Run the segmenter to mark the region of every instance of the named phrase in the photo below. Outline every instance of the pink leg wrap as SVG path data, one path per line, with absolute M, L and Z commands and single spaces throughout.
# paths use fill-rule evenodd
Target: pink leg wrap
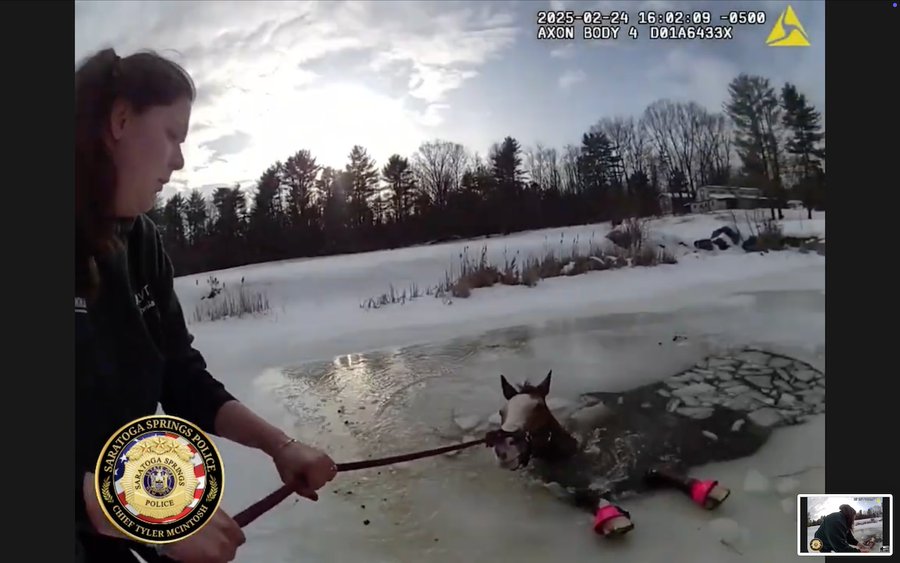
M 613 504 L 608 504 L 598 509 L 595 516 L 594 527 L 594 531 L 598 533 L 602 533 L 602 525 L 613 518 L 620 516 L 626 516 L 620 512 Z
M 693 483 L 691 490 L 691 497 L 694 502 L 702 506 L 704 506 L 709 493 L 719 482 L 715 480 L 702 481 L 698 480 Z

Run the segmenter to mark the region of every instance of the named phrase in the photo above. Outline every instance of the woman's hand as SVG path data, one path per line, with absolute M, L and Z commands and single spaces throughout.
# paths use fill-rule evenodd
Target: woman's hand
M 205 525 L 199 531 L 188 537 L 175 543 L 164 545 L 161 551 L 163 555 L 169 558 L 186 563 L 213 563 L 228 562 L 234 560 L 238 548 L 245 543 L 246 539 L 244 534 L 235 521 L 223 510 L 219 508 Z
M 273 460 L 283 482 L 294 489 L 299 494 L 314 501 L 319 500 L 316 491 L 332 480 L 336 476 L 337 468 L 333 460 L 321 450 L 293 440 L 287 443 L 274 453 Z

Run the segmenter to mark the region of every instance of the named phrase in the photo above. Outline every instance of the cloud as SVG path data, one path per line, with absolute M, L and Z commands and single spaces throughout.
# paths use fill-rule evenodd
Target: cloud
M 570 59 L 574 57 L 576 53 L 575 43 L 567 43 L 563 45 L 555 48 L 550 51 L 551 58 Z
M 252 137 L 243 131 L 237 131 L 227 135 L 221 136 L 211 141 L 201 143 L 200 147 L 212 151 L 211 161 L 227 161 L 224 157 L 231 155 L 238 154 L 250 146 Z
M 585 72 L 581 70 L 568 70 L 559 77 L 558 84 L 561 89 L 567 90 L 577 84 L 586 80 L 587 76 Z
M 659 96 L 682 101 L 693 101 L 713 111 L 720 111 L 722 102 L 726 99 L 728 83 L 741 71 L 734 62 L 711 55 L 688 51 L 684 48 L 676 48 L 668 51 L 657 64 L 650 67 L 646 74 L 647 81 L 658 86 Z
M 285 3 L 144 2 L 138 3 L 76 2 L 76 59 L 110 44 L 123 56 L 142 49 L 153 49 L 185 66 L 197 84 L 198 96 L 193 113 L 191 135 L 185 146 L 186 168 L 177 179 L 190 178 L 191 185 L 233 182 L 234 177 L 255 177 L 270 163 L 305 146 L 313 150 L 325 164 L 341 166 L 353 142 L 374 144 L 384 151 L 415 148 L 427 129 L 443 124 L 451 107 L 447 96 L 478 76 L 482 66 L 499 56 L 515 42 L 522 24 L 507 7 L 476 4 L 371 2 Z M 392 141 L 384 141 L 385 131 L 391 131 Z
M 435 127 L 445 122 L 442 113 L 450 108 L 450 105 L 435 103 L 427 106 L 426 110 L 419 118 L 419 123 L 424 126 L 429 127 Z

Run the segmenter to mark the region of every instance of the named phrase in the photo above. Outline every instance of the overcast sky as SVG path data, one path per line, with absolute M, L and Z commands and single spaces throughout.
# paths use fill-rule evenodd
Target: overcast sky
M 198 85 L 199 97 L 193 112 L 191 133 L 185 145 L 186 167 L 166 190 L 253 182 L 267 166 L 305 147 L 324 165 L 343 167 L 353 143 L 363 145 L 381 166 L 393 152 L 409 157 L 422 142 L 438 138 L 460 143 L 485 155 L 491 144 L 513 135 L 523 146 L 579 144 L 581 135 L 602 116 L 639 115 L 648 104 L 659 98 L 694 101 L 720 111 L 729 80 L 741 72 L 765 75 L 777 86 L 791 80 L 824 113 L 824 2 L 803 0 L 792 4 L 813 45 L 803 48 L 774 48 L 764 45 L 768 33 L 787 3 L 774 1 L 727 2 L 605 1 L 427 2 L 374 1 L 350 2 L 75 2 L 75 63 L 101 47 L 113 46 L 121 55 L 148 48 L 162 52 L 186 67 Z M 636 25 L 639 10 L 663 10 L 674 7 L 680 10 L 709 9 L 714 19 L 732 9 L 765 10 L 767 24 L 737 26 L 732 40 L 657 41 L 649 39 L 647 26 Z M 625 10 L 642 36 L 632 41 L 624 25 L 617 41 L 537 41 L 536 11 L 552 8 Z

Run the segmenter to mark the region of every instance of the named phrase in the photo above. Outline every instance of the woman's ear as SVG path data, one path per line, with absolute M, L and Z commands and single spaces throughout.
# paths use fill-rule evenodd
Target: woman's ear
M 123 137 L 126 129 L 132 117 L 132 108 L 130 104 L 123 100 L 119 99 L 114 102 L 110 111 L 109 124 L 109 133 L 112 141 L 117 142 Z

